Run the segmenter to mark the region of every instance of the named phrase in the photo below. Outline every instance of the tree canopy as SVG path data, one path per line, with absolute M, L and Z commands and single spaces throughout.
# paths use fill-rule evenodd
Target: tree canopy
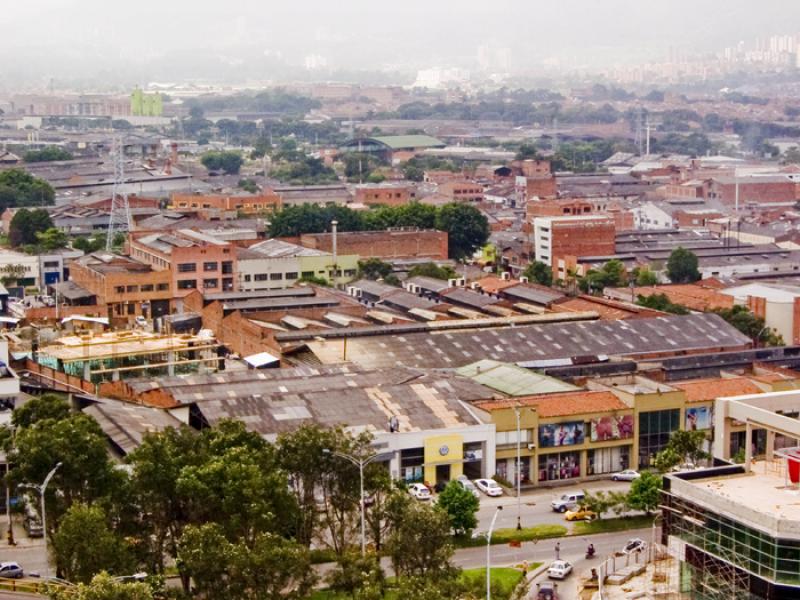
M 36 177 L 21 169 L 14 168 L 0 171 L 0 210 L 11 207 L 23 207 L 52 205 L 55 198 L 55 192 L 52 186 L 44 180 Z
M 450 481 L 438 497 L 438 507 L 446 512 L 450 521 L 451 527 L 456 534 L 465 534 L 474 529 L 477 525 L 477 519 L 476 515 L 480 506 L 478 498 L 470 491 L 461 486 L 457 481 Z
M 71 153 L 57 146 L 49 146 L 39 150 L 31 150 L 24 153 L 23 160 L 27 163 L 73 160 L 73 156 Z
M 9 241 L 12 246 L 17 247 L 36 244 L 39 240 L 38 236 L 53 228 L 53 223 L 47 211 L 43 209 L 35 209 L 31 210 L 23 208 L 17 211 L 12 218 L 9 227 Z
M 238 174 L 241 167 L 244 161 L 240 153 L 232 151 L 210 151 L 202 155 L 201 162 L 209 171 L 222 171 L 227 174 Z
M 532 261 L 526 268 L 523 274 L 531 282 L 550 287 L 553 282 L 553 275 L 552 268 L 548 265 L 539 261 Z
M 671 253 L 667 263 L 667 275 L 672 283 L 692 283 L 702 278 L 698 268 L 698 258 L 694 253 L 679 246 Z

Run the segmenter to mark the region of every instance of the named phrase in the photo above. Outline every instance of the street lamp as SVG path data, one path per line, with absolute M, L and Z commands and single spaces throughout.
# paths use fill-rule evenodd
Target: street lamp
M 518 531 L 522 529 L 521 524 L 521 438 L 521 419 L 520 406 L 515 406 L 517 432 L 516 457 L 516 470 L 515 468 L 517 495 L 517 529 Z
M 373 454 L 365 458 L 358 457 L 325 448 L 323 454 L 335 456 L 347 460 L 359 468 L 360 482 L 360 525 L 361 551 L 362 557 L 365 556 L 366 549 L 365 526 L 365 512 L 364 489 L 364 467 L 375 460 L 386 455 L 384 454 Z
M 19 487 L 25 487 L 33 489 L 39 492 L 41 499 L 41 511 L 43 538 L 45 551 L 45 576 L 47 576 L 49 571 L 49 564 L 47 560 L 47 540 L 46 517 L 46 505 L 45 500 L 47 487 L 50 481 L 58 469 L 62 466 L 63 462 L 58 462 L 52 470 L 47 475 L 41 485 L 31 484 L 24 484 Z
M 498 506 L 495 511 L 487 535 L 487 545 L 486 568 L 486 599 L 491 600 L 491 539 L 497 517 L 502 509 L 502 506 Z

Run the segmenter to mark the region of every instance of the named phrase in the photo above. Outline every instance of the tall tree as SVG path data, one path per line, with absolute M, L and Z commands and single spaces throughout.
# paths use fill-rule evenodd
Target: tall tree
M 438 506 L 447 513 L 453 531 L 458 535 L 465 534 L 474 529 L 477 525 L 477 519 L 476 515 L 480 505 L 478 498 L 474 496 L 472 492 L 464 488 L 457 481 L 450 481 L 438 497 Z
M 107 573 L 101 573 L 94 577 L 89 584 L 82 583 L 75 587 L 52 586 L 48 591 L 48 596 L 53 600 L 154 600 L 153 592 L 149 584 L 138 582 L 128 582 L 116 580 Z
M 641 510 L 647 513 L 648 515 L 657 509 L 660 502 L 662 480 L 661 476 L 652 472 L 646 471 L 641 473 L 640 477 L 633 480 L 627 498 L 627 502 L 630 507 L 635 510 Z
M 448 253 L 451 258 L 459 259 L 469 257 L 479 248 L 486 244 L 490 233 L 488 221 L 484 215 L 475 207 L 467 204 L 457 203 L 449 203 L 439 209 L 436 220 L 436 228 L 448 233 Z
M 671 253 L 667 263 L 667 275 L 672 283 L 692 283 L 702 278 L 698 267 L 699 264 L 697 256 L 689 250 L 679 247 Z
M 531 282 L 550 287 L 553 282 L 553 275 L 552 268 L 548 265 L 539 261 L 533 261 L 528 265 L 523 273 L 523 276 L 527 277 Z
M 37 234 L 43 233 L 49 229 L 53 228 L 53 223 L 47 211 L 40 209 L 36 209 L 30 210 L 23 208 L 15 213 L 11 220 L 9 227 L 9 241 L 13 247 L 17 247 L 30 244 L 36 244 L 38 240 Z
M 53 537 L 53 553 L 58 570 L 65 579 L 77 583 L 89 583 L 93 577 L 102 571 L 106 571 L 120 575 L 134 572 L 135 566 L 131 552 L 124 540 L 114 532 L 108 522 L 107 516 L 101 507 L 76 503 L 69 507 L 63 518 L 57 531 Z

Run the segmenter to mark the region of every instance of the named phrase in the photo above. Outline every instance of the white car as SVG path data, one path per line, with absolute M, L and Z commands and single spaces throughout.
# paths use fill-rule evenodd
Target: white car
M 548 577 L 552 579 L 563 579 L 571 573 L 573 569 L 572 565 L 568 562 L 563 560 L 555 560 L 550 566 L 547 571 Z
M 477 488 L 488 496 L 496 497 L 503 495 L 503 491 L 499 484 L 492 479 L 477 479 L 473 481 Z
M 636 553 L 645 551 L 647 547 L 647 543 L 639 538 L 634 538 L 629 540 L 623 548 L 622 553 L 627 555 L 628 554 Z
M 432 497 L 430 490 L 424 485 L 420 483 L 413 483 L 408 486 L 408 490 L 411 496 L 412 496 L 418 500 L 430 500 Z
M 641 476 L 636 470 L 628 469 L 612 474 L 611 480 L 616 481 L 632 481 L 639 478 Z
M 14 562 L 2 562 L 0 565 L 0 578 L 14 578 L 18 579 L 23 577 L 24 573 L 22 567 L 18 563 Z

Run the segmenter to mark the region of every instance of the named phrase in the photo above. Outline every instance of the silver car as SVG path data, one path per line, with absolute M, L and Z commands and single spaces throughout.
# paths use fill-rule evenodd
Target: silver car
M 468 479 L 464 479 L 460 478 L 456 480 L 459 485 L 464 489 L 471 492 L 474 497 L 479 498 L 480 494 L 476 486 Z
M 2 562 L 0 565 L 0 578 L 11 578 L 18 579 L 23 577 L 24 573 L 22 567 L 16 562 Z

